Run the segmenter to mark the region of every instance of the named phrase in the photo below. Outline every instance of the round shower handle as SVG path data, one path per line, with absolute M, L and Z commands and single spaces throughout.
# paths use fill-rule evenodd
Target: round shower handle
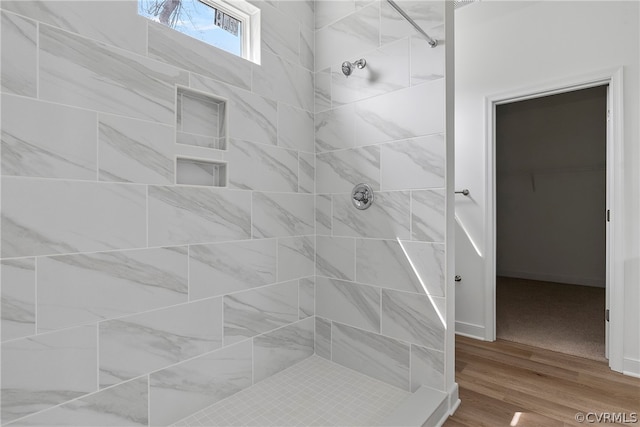
M 355 207 L 360 210 L 366 209 L 370 207 L 372 203 L 374 198 L 374 194 L 372 189 L 369 185 L 364 183 L 360 183 L 355 186 L 352 192 L 352 202 Z

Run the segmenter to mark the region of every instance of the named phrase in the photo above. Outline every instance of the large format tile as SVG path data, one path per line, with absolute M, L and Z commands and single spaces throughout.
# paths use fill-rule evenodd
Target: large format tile
M 310 194 L 315 193 L 315 154 L 309 153 L 299 152 L 298 157 L 299 160 L 298 167 L 299 174 L 298 179 L 298 191 L 301 192 Z
M 288 60 L 294 63 L 299 63 L 300 55 L 300 24 L 274 6 L 268 4 L 264 1 L 261 5 L 261 39 L 262 45 L 265 50 Z
M 375 192 L 373 204 L 367 210 L 358 210 L 353 205 L 350 193 L 333 195 L 333 234 L 341 236 L 398 239 L 410 239 L 410 195 L 408 191 L 397 191 L 395 192 Z
M 315 28 L 321 28 L 352 13 L 356 10 L 355 7 L 354 0 L 317 0 L 315 3 Z
M 315 106 L 315 110 L 316 114 L 331 109 L 332 104 L 331 101 L 331 78 L 332 80 L 331 68 L 327 68 L 327 69 L 316 72 L 314 76 L 315 82 L 314 92 Z
M 444 78 L 445 72 L 445 49 L 441 48 L 432 48 L 427 41 L 421 36 L 412 36 L 410 41 L 411 51 L 411 85 L 413 86 L 430 81 Z
M 278 108 L 278 145 L 286 148 L 313 153 L 315 152 L 314 143 L 314 115 L 307 111 L 303 110 L 284 104 L 280 104 Z
M 99 326 L 100 386 L 104 387 L 160 369 L 185 360 L 217 349 L 222 346 L 222 298 L 214 298 L 108 321 L 101 322 Z
M 432 29 L 439 27 L 444 23 L 444 1 L 416 0 L 402 0 L 400 3 L 401 8 L 425 31 L 433 38 L 440 39 Z M 419 34 L 391 5 L 386 2 L 381 2 L 381 40 L 383 44 Z M 444 52 L 444 45 L 434 48 Z
M 350 192 L 357 183 L 367 183 L 375 190 L 380 190 L 380 149 L 377 145 L 352 149 L 342 150 L 333 152 L 321 153 L 316 156 L 316 171 L 317 177 L 316 188 L 319 193 L 329 193 Z
M 303 319 L 315 315 L 315 277 L 310 277 L 308 278 L 303 278 L 299 280 L 299 319 Z
M 243 389 L 252 385 L 252 341 L 246 341 L 193 359 L 180 364 L 154 373 L 150 374 L 150 425 L 168 425 L 217 402 Z
M 346 105 L 340 107 L 316 113 L 315 118 L 315 148 L 318 153 L 355 147 L 355 105 Z
M 315 232 L 314 196 L 306 194 L 266 193 L 253 192 L 253 238 L 282 237 L 300 235 L 311 235 Z
M 2 421 L 7 422 L 57 405 L 97 390 L 96 366 L 97 362 L 97 329 L 94 325 L 16 340 L 2 344 L 2 391 L 1 395 Z
M 132 248 L 146 246 L 145 188 L 141 186 L 131 185 L 43 180 L 29 180 L 5 177 L 2 181 L 2 257 L 13 257 Z
M 380 289 L 365 285 L 361 285 L 340 280 L 317 277 L 316 284 L 316 303 L 317 315 L 321 317 L 378 333 L 380 332 Z
M 316 235 L 332 235 L 332 196 L 324 194 L 317 194 L 315 198 L 316 207 L 315 211 L 316 227 Z
M 414 392 L 423 385 L 438 390 L 445 391 L 444 378 L 444 374 L 445 360 L 443 352 L 418 346 L 411 344 L 411 391 Z
M 355 278 L 355 239 L 349 238 L 321 236 L 316 236 L 316 263 L 317 275 L 340 279 L 353 281 Z
M 315 34 L 314 30 L 303 27 L 301 27 L 300 32 L 300 64 L 305 68 L 309 70 L 313 70 L 315 62 Z M 301 3 L 299 2 L 284 2 L 287 3 Z
M 187 298 L 187 247 L 178 247 L 84 254 L 43 257 L 38 260 L 38 331 L 44 331 L 91 323 L 101 320 L 186 302 Z
M 239 189 L 245 189 L 263 191 L 269 191 L 298 192 L 298 153 L 292 150 L 261 144 L 237 140 L 231 140 L 227 158 L 232 167 L 229 172 L 229 182 L 231 187 Z
M 381 169 L 381 189 L 386 190 L 417 189 L 428 188 L 440 188 L 445 186 L 445 142 L 443 133 L 431 136 L 421 137 L 404 141 L 400 141 L 381 145 L 380 149 Z
M 36 271 L 34 258 L 24 258 L 12 260 L 4 260 L 0 263 L 1 281 L 2 285 L 1 292 L 1 336 L 3 341 L 35 334 L 36 294 Z
M 297 1 L 281 1 L 276 3 L 279 9 L 290 17 L 297 20 L 301 25 L 304 28 L 312 30 L 315 28 L 315 16 L 316 0 L 301 0 Z
M 315 241 L 314 236 L 303 236 L 299 237 L 282 238 L 278 239 L 278 280 L 279 282 L 315 275 Z
M 411 195 L 412 199 L 412 216 L 411 220 L 412 232 L 412 239 L 417 240 L 435 242 L 444 242 L 446 222 L 445 213 L 445 190 L 422 190 L 418 191 L 412 191 Z
M 315 354 L 321 357 L 331 360 L 331 328 L 332 330 L 331 322 L 322 318 L 318 316 L 315 316 Z
M 36 22 L 2 11 L 1 15 L 0 36 L 0 65 L 2 69 L 1 78 L 1 86 L 2 92 L 32 97 L 37 97 L 37 26 Z

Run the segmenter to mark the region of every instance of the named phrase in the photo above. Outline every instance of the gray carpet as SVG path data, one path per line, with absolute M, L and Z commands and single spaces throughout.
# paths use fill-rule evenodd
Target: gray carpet
M 496 308 L 496 328 L 497 338 L 543 348 L 564 353 L 601 361 L 605 361 L 605 326 L 604 321 L 605 299 L 605 289 L 601 288 L 544 282 L 521 279 L 499 277 L 497 281 Z

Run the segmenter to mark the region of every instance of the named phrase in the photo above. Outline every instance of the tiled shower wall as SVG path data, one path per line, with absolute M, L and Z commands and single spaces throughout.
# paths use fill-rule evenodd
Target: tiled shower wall
M 314 353 L 314 281 L 315 267 L 313 73 L 314 3 L 310 1 L 255 2 L 262 14 L 262 65 L 255 65 L 138 16 L 136 1 L 1 1 L 2 74 L 2 423 L 14 425 L 166 425 L 232 394 Z M 227 152 L 176 145 L 176 84 L 228 99 L 230 143 Z M 176 154 L 184 154 L 228 161 L 228 188 L 174 185 Z

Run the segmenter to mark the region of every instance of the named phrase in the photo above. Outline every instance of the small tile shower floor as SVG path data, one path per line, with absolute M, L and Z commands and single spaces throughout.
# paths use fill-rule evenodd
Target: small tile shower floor
M 220 426 L 379 426 L 387 416 L 395 410 L 410 393 L 366 376 L 315 355 L 293 366 L 184 419 L 174 424 L 173 427 Z

